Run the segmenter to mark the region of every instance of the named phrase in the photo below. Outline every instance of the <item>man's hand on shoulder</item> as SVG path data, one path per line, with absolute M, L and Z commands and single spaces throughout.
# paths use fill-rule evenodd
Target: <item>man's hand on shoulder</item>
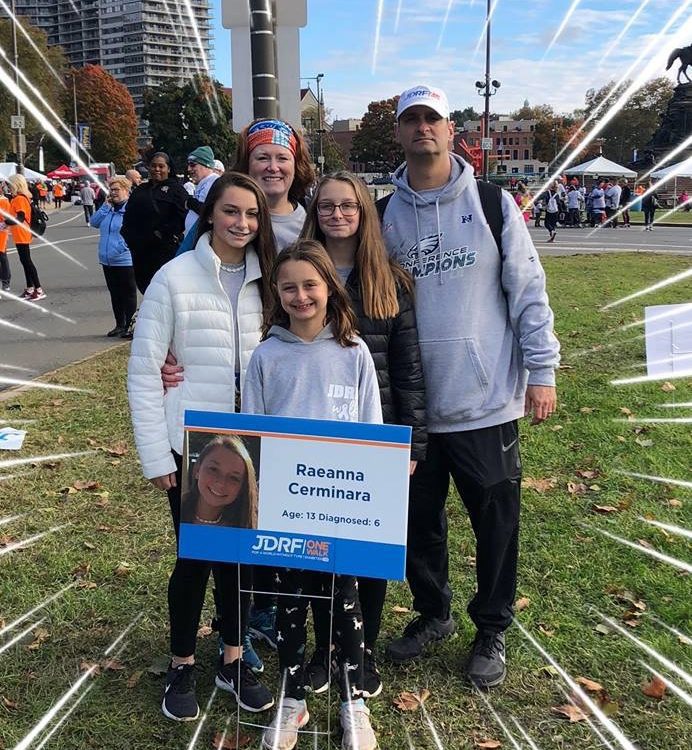
M 556 410 L 557 404 L 556 387 L 552 386 L 530 385 L 526 388 L 525 403 L 525 415 L 533 415 L 531 423 L 533 425 L 539 424 L 549 417 Z

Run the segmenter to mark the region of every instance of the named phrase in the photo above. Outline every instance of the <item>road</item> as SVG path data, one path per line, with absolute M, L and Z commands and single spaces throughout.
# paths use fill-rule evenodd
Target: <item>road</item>
M 85 226 L 82 208 L 69 207 L 52 213 L 45 238 L 56 246 L 36 241 L 32 247 L 32 253 L 48 298 L 38 305 L 5 298 L 0 299 L 0 378 L 32 378 L 116 345 L 125 345 L 104 336 L 113 326 L 109 297 L 97 258 L 98 231 Z M 547 231 L 530 226 L 530 232 L 541 255 L 568 255 L 577 253 L 628 252 L 654 252 L 692 254 L 692 227 L 657 227 L 650 234 L 639 227 L 600 230 L 589 237 L 591 229 L 560 229 L 555 243 L 547 244 Z M 12 287 L 14 294 L 23 290 L 23 273 L 15 251 L 10 249 L 9 255 L 13 276 Z M 62 255 L 56 248 L 67 253 L 87 267 L 80 267 Z M 10 328 L 6 323 L 26 329 Z M 0 390 L 9 385 L 0 383 Z

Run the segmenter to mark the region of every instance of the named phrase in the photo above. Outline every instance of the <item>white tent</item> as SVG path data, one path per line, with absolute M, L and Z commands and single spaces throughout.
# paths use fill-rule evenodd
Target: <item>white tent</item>
M 17 164 L 13 162 L 0 162 L 0 177 L 5 178 L 17 173 Z M 46 176 L 40 173 L 25 167 L 24 166 L 23 173 L 26 179 L 30 181 L 39 180 L 47 180 Z
M 653 172 L 652 172 L 651 177 L 658 180 L 666 177 L 675 170 L 679 170 L 676 176 L 681 178 L 685 177 L 692 178 L 692 156 L 680 162 L 667 166 Z
M 584 163 L 565 170 L 565 174 L 569 176 L 596 177 L 625 177 L 634 178 L 638 175 L 636 172 L 600 156 L 596 158 Z

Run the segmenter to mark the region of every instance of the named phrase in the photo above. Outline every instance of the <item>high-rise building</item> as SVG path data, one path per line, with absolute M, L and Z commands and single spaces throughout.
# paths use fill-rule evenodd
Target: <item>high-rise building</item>
M 143 102 L 144 91 L 169 81 L 183 83 L 197 73 L 205 72 L 205 62 L 211 71 L 210 0 L 90 0 L 15 0 L 16 15 L 24 17 L 47 33 L 49 45 L 61 45 L 71 65 L 81 67 L 89 63 L 100 65 L 129 89 L 138 112 Z

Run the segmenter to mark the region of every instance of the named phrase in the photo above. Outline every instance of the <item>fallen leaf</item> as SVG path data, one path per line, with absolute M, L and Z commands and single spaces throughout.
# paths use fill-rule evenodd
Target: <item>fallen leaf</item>
M 59 491 L 60 494 L 67 495 L 77 494 L 78 490 L 71 486 L 66 487 L 62 488 Z
M 541 493 L 551 490 L 556 486 L 557 480 L 553 477 L 537 479 L 529 477 L 524 477 L 522 480 L 522 487 L 535 490 L 536 492 Z
M 83 589 L 92 589 L 97 588 L 97 584 L 93 581 L 79 580 L 77 584 L 76 583 L 76 588 Z
M 587 716 L 582 709 L 577 706 L 570 704 L 550 708 L 553 712 L 565 718 L 569 719 L 570 723 L 575 723 L 581 721 L 586 720 Z
M 240 731 L 236 736 L 236 730 L 230 729 L 225 732 L 217 732 L 212 741 L 212 750 L 236 750 L 240 748 L 245 747 L 253 741 L 253 736 Z
M 121 462 L 119 459 L 115 459 L 111 461 L 110 460 L 110 465 L 117 466 L 121 464 Z
M 212 634 L 213 630 L 210 626 L 206 625 L 202 625 L 204 626 L 200 626 L 197 632 L 197 638 L 203 638 L 207 637 Z
M 89 574 L 91 567 L 91 563 L 80 563 L 77 567 L 73 569 L 72 574 L 75 578 L 79 579 L 84 578 Z
M 392 613 L 410 613 L 411 611 L 409 608 L 397 605 L 396 605 L 391 608 Z
M 56 399 L 51 401 L 51 405 L 55 406 L 59 406 L 63 404 L 64 403 L 64 399 Z
M 588 470 L 576 470 L 575 473 L 578 476 L 585 479 L 592 479 L 598 477 L 601 473 L 597 470 L 586 469 Z
M 396 707 L 403 711 L 415 711 L 425 702 L 430 695 L 430 693 L 426 688 L 416 694 L 408 691 L 404 691 L 394 698 L 393 702 Z
M 64 439 L 62 435 L 59 435 L 57 438 L 57 442 L 58 444 L 62 444 L 64 443 Z
M 45 641 L 50 637 L 50 633 L 47 629 L 39 627 L 34 632 L 34 639 L 27 647 L 28 649 L 33 651 L 38 650 Z
M 545 665 L 536 670 L 540 673 L 547 674 L 551 676 L 559 676 L 559 672 L 555 666 L 551 665 Z
M 588 692 L 597 693 L 601 692 L 604 688 L 601 684 L 590 679 L 585 677 L 577 677 L 575 681 L 580 685 Z
M 555 630 L 546 625 L 542 623 L 538 623 L 538 628 L 539 632 L 548 637 L 554 636 Z
M 641 685 L 641 690 L 644 695 L 658 700 L 662 699 L 666 690 L 666 684 L 658 677 L 654 676 L 650 681 Z
M 589 486 L 589 490 L 597 493 L 601 491 L 601 487 L 597 484 L 593 484 Z
M 608 513 L 616 512 L 620 509 L 614 506 L 606 505 L 593 505 L 592 508 L 596 512 L 605 514 Z
M 10 710 L 16 710 L 18 707 L 18 702 L 7 697 L 2 695 L 0 699 L 0 703 L 6 708 Z
M 661 386 L 661 390 L 664 392 L 672 392 L 676 390 L 676 386 L 668 381 L 665 381 Z
M 632 617 L 627 619 L 623 619 L 625 625 L 631 628 L 635 628 L 639 626 L 641 621 L 638 617 Z
M 619 710 L 619 705 L 617 701 L 611 699 L 606 695 L 599 697 L 599 705 L 603 713 L 607 716 L 613 716 L 617 714 Z
M 465 561 L 467 565 L 471 567 L 475 567 L 476 563 L 476 557 L 474 556 L 465 556 Z
M 94 550 L 96 547 L 93 543 L 86 541 L 83 542 L 84 547 L 90 550 Z
M 632 411 L 629 408 L 625 407 L 620 407 L 620 412 L 625 415 L 627 416 L 632 415 Z
M 567 492 L 574 495 L 579 494 L 585 494 L 588 490 L 588 486 L 583 483 L 577 483 L 571 481 L 567 483 Z
M 669 507 L 680 508 L 683 506 L 683 502 L 676 498 L 671 498 L 668 502 Z
M 527 597 L 521 597 L 520 599 L 516 600 L 515 605 L 515 610 L 518 612 L 522 611 L 527 608 L 530 604 L 531 600 Z
M 478 748 L 483 748 L 489 750 L 494 750 L 502 746 L 500 741 L 492 739 L 484 739 L 480 740 L 475 740 L 474 746 Z
M 612 632 L 610 628 L 604 624 L 598 624 L 594 627 L 595 631 L 603 635 L 608 635 Z
M 101 525 L 96 528 L 97 531 L 102 532 L 110 532 L 112 528 L 106 525 Z
M 152 664 L 148 667 L 146 671 L 150 674 L 157 676 L 163 675 L 167 674 L 169 663 L 169 657 L 164 654 L 157 657 Z
M 642 447 L 651 447 L 653 444 L 653 440 L 649 439 L 636 438 L 634 442 Z
M 563 426 L 559 424 L 556 424 L 550 427 L 551 431 L 555 432 L 559 431 L 563 429 Z
M 125 665 L 120 661 L 116 659 L 107 659 L 100 662 L 103 669 L 107 671 L 122 671 L 125 669 Z
M 92 676 L 98 676 L 101 672 L 101 665 L 96 662 L 91 662 L 87 660 L 82 660 L 79 665 L 79 670 L 83 673 L 93 669 Z
M 79 480 L 73 483 L 73 487 L 77 490 L 84 490 L 88 491 L 100 488 L 101 484 L 97 481 L 91 480 Z
M 641 546 L 648 549 L 654 549 L 654 547 L 648 540 L 639 538 L 641 539 L 636 539 L 640 546 Z
M 114 443 L 113 445 L 106 449 L 107 453 L 113 456 L 122 456 L 128 454 L 128 446 L 126 441 L 121 440 Z
M 132 688 L 137 685 L 143 675 L 143 671 L 136 671 L 131 674 L 126 683 L 127 688 Z
M 585 406 L 580 408 L 580 412 L 584 414 L 589 414 L 593 412 L 594 410 L 594 408 Z
M 621 435 L 618 435 L 616 439 L 620 442 L 626 442 L 626 440 L 625 436 Z
M 87 444 L 92 447 L 96 446 L 99 444 L 98 443 L 95 439 L 91 438 L 87 438 Z
M 632 496 L 626 496 L 619 502 L 617 507 L 619 511 L 626 510 L 630 508 L 632 504 Z

